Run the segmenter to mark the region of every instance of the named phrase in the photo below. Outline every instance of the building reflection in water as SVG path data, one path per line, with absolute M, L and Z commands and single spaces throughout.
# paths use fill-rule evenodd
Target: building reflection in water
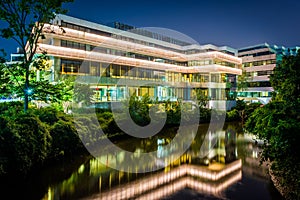
M 87 163 L 83 164 L 78 170 L 72 174 L 70 178 L 53 187 L 49 187 L 48 194 L 45 195 L 44 199 L 70 199 L 74 198 L 99 199 L 158 199 L 171 195 L 176 192 L 187 187 L 206 194 L 210 194 L 218 197 L 222 197 L 222 192 L 231 185 L 241 180 L 242 176 L 242 164 L 249 155 L 242 155 L 246 158 L 239 159 L 238 154 L 241 150 L 237 149 L 237 134 L 234 128 L 228 127 L 224 130 L 213 130 L 206 134 L 204 127 L 203 132 L 199 131 L 188 151 L 177 160 L 164 169 L 158 171 L 145 173 L 128 173 L 111 169 L 106 165 L 102 165 L 103 161 L 108 162 L 122 162 L 123 158 L 122 152 L 118 155 L 113 155 L 91 160 Z M 141 171 L 138 167 L 146 169 L 150 168 L 160 162 L 169 162 L 165 160 L 159 160 L 159 155 L 167 152 L 158 151 L 158 158 L 159 162 L 153 163 L 146 163 L 142 166 L 135 166 L 137 171 Z M 155 145 L 150 148 L 159 150 L 168 140 L 162 137 L 155 138 Z M 144 151 L 147 141 L 139 141 L 135 144 L 137 148 L 135 151 Z M 133 146 L 134 141 L 128 141 L 128 145 Z M 255 156 L 257 149 L 251 149 L 255 151 Z M 253 152 L 247 152 L 252 155 Z M 102 159 L 101 163 L 98 159 Z
M 92 196 L 86 199 L 105 199 L 109 200 L 124 199 L 130 199 L 134 197 L 142 199 L 158 199 L 172 194 L 181 189 L 188 187 L 200 191 L 216 195 L 220 194 L 221 191 L 225 189 L 230 185 L 240 180 L 242 176 L 241 168 L 242 166 L 241 160 L 238 160 L 224 166 L 218 170 L 211 170 L 206 167 L 188 164 L 184 164 L 166 171 L 153 174 L 140 180 L 138 180 L 113 188 L 109 191 Z

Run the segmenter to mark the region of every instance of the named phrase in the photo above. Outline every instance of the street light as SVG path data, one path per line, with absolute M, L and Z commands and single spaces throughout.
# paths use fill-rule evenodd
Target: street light
M 31 88 L 28 88 L 26 91 L 27 94 L 30 95 L 34 92 L 33 91 Z

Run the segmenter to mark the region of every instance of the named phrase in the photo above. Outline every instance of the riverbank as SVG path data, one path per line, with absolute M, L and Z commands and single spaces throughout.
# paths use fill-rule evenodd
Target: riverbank
M 100 128 L 94 124 L 100 124 L 101 128 L 107 137 L 113 141 L 123 140 L 133 138 L 122 132 L 114 120 L 114 116 L 111 111 L 107 110 L 96 109 L 84 110 L 79 116 L 67 114 L 53 107 L 47 107 L 38 109 L 33 107 L 30 108 L 27 113 L 23 113 L 22 102 L 12 102 L 10 103 L 1 103 L 0 108 L 1 113 L 0 116 L 1 121 L 0 140 L 0 176 L 6 176 L 10 174 L 22 177 L 27 175 L 32 170 L 41 168 L 45 165 L 67 159 L 71 159 L 76 156 L 87 152 L 86 145 L 94 145 L 100 139 L 97 133 Z M 165 111 L 167 116 L 165 128 L 178 128 L 182 117 L 188 121 L 190 116 L 186 114 L 181 117 L 181 109 L 186 109 L 177 102 L 165 102 Z M 228 121 L 237 121 L 241 120 L 238 110 L 234 108 L 226 113 L 220 113 L 214 110 L 204 108 L 200 108 L 199 124 L 205 123 L 209 123 L 212 115 L 216 120 L 219 118 Z M 141 126 L 145 126 L 150 123 L 149 112 L 149 104 L 144 104 L 138 100 L 134 100 L 132 104 L 130 115 L 135 123 Z M 80 137 L 88 137 L 89 144 L 82 144 Z M 96 116 L 88 113 L 96 111 Z M 79 119 L 75 125 L 74 117 Z M 77 135 L 80 130 L 84 135 Z M 159 118 L 154 119 L 159 121 Z
M 290 193 L 289 189 L 290 188 L 281 184 L 282 180 L 281 181 L 282 177 L 280 177 L 276 176 L 273 170 L 269 167 L 269 174 L 273 183 L 275 187 L 280 193 L 283 197 L 287 197 L 288 193 Z
M 9 194 L 10 199 L 30 199 L 34 200 L 59 199 L 64 200 L 88 198 L 92 195 L 96 193 L 107 191 L 114 187 L 124 183 L 125 184 L 136 179 L 136 176 L 143 178 L 144 177 L 133 173 L 128 174 L 111 169 L 105 163 L 93 158 L 84 160 L 78 156 L 78 162 L 66 161 L 60 164 L 45 166 L 47 168 L 39 172 L 35 171 L 34 180 L 20 183 L 18 178 L 11 180 L 16 186 L 12 185 L 9 191 L 1 194 Z M 224 190 L 223 197 L 227 199 L 278 199 L 278 193 L 274 193 L 275 189 L 271 185 L 269 178 L 263 175 L 266 173 L 260 168 L 258 158 L 253 158 L 253 152 L 256 152 L 256 146 L 254 142 L 244 137 L 240 123 L 225 123 L 224 127 L 214 131 L 214 136 L 218 137 L 217 141 L 223 141 L 217 144 L 221 146 L 228 156 L 226 160 L 231 160 L 242 159 L 243 163 L 243 178 L 234 184 L 230 185 L 223 183 L 223 179 L 219 184 L 227 186 L 222 186 Z M 117 141 L 114 143 L 123 149 L 133 151 L 137 150 L 146 151 L 152 151 L 157 148 L 157 138 L 153 137 L 144 139 L 127 139 Z M 191 158 L 192 162 L 204 166 L 199 161 L 199 156 L 200 147 L 204 140 L 206 141 L 210 138 L 205 138 L 209 124 L 200 124 L 195 140 L 192 144 L 187 156 L 182 156 L 182 163 L 186 157 Z M 176 134 L 175 128 L 166 128 L 159 137 L 160 140 L 163 136 L 168 137 Z M 191 190 L 191 194 L 201 194 L 206 197 L 203 199 L 208 199 L 206 193 L 202 191 Z M 218 160 L 223 154 L 219 151 L 220 155 L 211 160 L 214 165 L 217 161 L 224 162 L 224 159 Z M 214 184 L 210 186 L 213 191 L 217 186 Z M 199 184 L 206 184 L 199 180 Z M 182 195 L 187 199 L 189 196 Z M 233 159 L 234 155 L 239 155 Z M 227 144 L 223 146 L 223 142 Z M 144 140 L 144 142 L 139 141 Z

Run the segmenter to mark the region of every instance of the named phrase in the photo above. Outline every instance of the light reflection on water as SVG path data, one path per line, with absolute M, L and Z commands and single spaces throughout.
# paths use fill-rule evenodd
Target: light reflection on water
M 175 168 L 170 168 L 170 170 L 154 174 L 141 179 L 118 186 L 106 192 L 97 194 L 86 199 L 105 199 L 109 200 L 120 199 L 130 199 L 135 197 L 139 199 L 159 199 L 165 196 L 170 195 L 183 188 L 188 187 L 196 190 L 218 195 L 222 190 L 226 188 L 231 184 L 241 179 L 242 175 L 241 170 L 241 160 L 237 160 L 227 165 L 224 165 L 221 169 L 217 170 L 210 170 L 205 167 L 189 164 L 184 164 L 179 166 Z M 203 182 L 204 179 L 207 182 Z
M 183 190 L 189 188 L 200 193 L 218 198 L 223 198 L 245 199 L 249 194 L 236 195 L 231 193 L 238 187 L 240 183 L 245 183 L 249 180 L 262 184 L 262 189 L 264 199 L 274 199 L 273 189 L 263 188 L 269 184 L 269 177 L 266 176 L 267 172 L 266 167 L 259 167 L 259 163 L 258 156 L 259 148 L 254 142 L 251 136 L 244 134 L 241 127 L 237 124 L 233 123 L 226 123 L 223 130 L 214 130 L 206 134 L 209 125 L 200 125 L 196 137 L 188 151 L 177 160 L 164 169 L 155 172 L 141 173 L 127 173 L 112 169 L 101 163 L 110 162 L 115 162 L 115 165 L 124 160 L 121 153 L 118 155 L 110 155 L 115 159 L 111 159 L 109 156 L 100 158 L 101 162 L 93 158 L 84 163 L 66 179 L 54 184 L 49 184 L 48 190 L 42 199 L 76 199 L 80 198 L 89 199 L 158 199 L 165 198 Z M 137 153 L 138 160 L 138 153 L 157 150 L 163 145 L 172 139 L 172 133 L 166 132 L 165 134 L 149 139 L 135 139 L 128 141 L 117 142 L 120 147 Z M 169 161 L 159 160 L 155 163 L 145 163 L 141 166 L 136 166 L 136 171 L 141 171 L 138 167 L 142 168 L 146 171 L 155 165 L 159 165 L 159 162 L 167 162 Z M 167 153 L 158 151 L 161 154 Z M 250 189 L 248 193 L 253 193 Z

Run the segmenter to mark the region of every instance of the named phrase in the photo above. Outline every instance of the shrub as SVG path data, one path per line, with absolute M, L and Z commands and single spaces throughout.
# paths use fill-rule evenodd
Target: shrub
M 52 125 L 60 120 L 67 121 L 71 120 L 67 118 L 71 118 L 67 116 L 66 115 L 66 114 L 59 110 L 53 107 L 45 107 L 38 109 L 34 110 L 34 113 L 38 116 L 41 121 L 46 123 L 50 125 Z
M 51 137 L 48 130 L 46 125 L 41 122 L 38 117 L 30 113 L 24 114 L 22 112 L 13 117 L 1 116 L 0 144 L 0 156 L 2 161 L 1 166 L 3 174 L 4 173 L 21 174 L 25 174 L 33 167 L 40 166 L 46 159 L 50 150 L 51 144 Z
M 50 134 L 52 138 L 52 145 L 51 156 L 55 158 L 58 157 L 65 155 L 66 156 L 71 156 L 76 152 L 78 152 L 83 149 L 83 146 L 81 141 L 77 133 L 77 131 L 73 122 L 71 121 L 66 121 L 60 120 L 55 123 L 55 124 L 51 126 L 50 133 Z
M 237 121 L 241 119 L 240 116 L 239 111 L 235 109 L 232 110 L 227 112 L 226 115 L 226 121 Z

